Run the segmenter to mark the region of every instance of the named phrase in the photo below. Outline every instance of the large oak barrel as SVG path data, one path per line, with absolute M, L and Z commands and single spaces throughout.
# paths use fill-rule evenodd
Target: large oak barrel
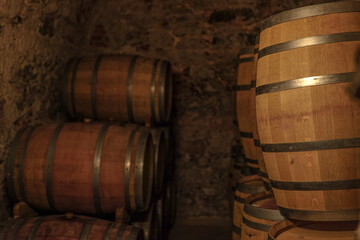
M 144 240 L 161 240 L 160 235 L 161 237 L 161 231 L 159 228 L 159 221 L 156 208 L 156 205 L 153 205 L 149 210 L 149 211 L 141 213 L 137 213 L 133 215 L 131 221 L 132 226 L 134 226 L 138 228 L 143 229 L 144 233 Z
M 108 55 L 103 56 L 74 59 L 69 62 L 64 74 L 62 94 L 63 100 L 63 104 L 69 115 L 74 119 L 78 119 L 87 118 L 105 120 L 111 119 L 123 122 L 128 122 L 143 123 L 151 120 L 157 123 L 166 122 L 170 119 L 172 100 L 171 64 L 167 61 L 150 59 L 136 56 Z
M 315 221 L 346 221 L 358 219 L 358 212 L 360 208 L 360 104 L 352 99 L 346 90 L 352 80 L 355 69 L 355 55 L 360 43 L 360 1 L 348 1 L 310 6 L 281 13 L 264 20 L 261 32 L 257 76 L 256 100 L 257 104 L 257 120 L 266 166 L 280 211 L 286 218 Z
M 128 127 L 102 124 L 67 123 L 67 124 L 54 124 L 29 128 L 23 130 L 18 133 L 12 145 L 7 170 L 8 175 L 7 180 L 10 195 L 14 201 L 23 201 L 28 203 L 34 208 L 53 211 L 82 213 L 99 215 L 114 213 L 117 208 L 126 208 L 129 212 L 136 211 L 144 211 L 148 209 L 152 191 L 154 155 L 152 138 L 148 132 L 136 130 Z
M 256 150 L 253 139 L 253 131 L 251 115 L 250 102 L 250 97 L 251 83 L 253 75 L 254 59 L 254 47 L 250 47 L 241 50 L 238 62 L 239 62 L 238 69 L 237 82 L 236 91 L 237 89 L 236 98 L 236 105 L 237 119 L 239 126 L 240 133 L 242 144 L 244 148 L 244 152 L 246 157 L 247 165 L 252 169 L 253 173 L 257 173 L 259 169 Z
M 355 221 L 343 222 L 311 222 L 297 221 L 293 222 L 288 220 L 286 220 L 273 225 L 269 232 L 268 240 L 294 240 L 292 239 L 311 240 L 354 240 L 355 236 L 355 231 L 357 224 Z
M 256 150 L 257 157 L 259 168 L 259 173 L 263 180 L 266 188 L 269 190 L 271 189 L 270 181 L 267 172 L 264 160 L 263 153 L 261 148 L 261 144 L 259 135 L 257 122 L 256 117 L 256 89 L 257 67 L 258 56 L 259 46 L 259 37 L 261 36 L 257 36 L 255 45 L 254 54 L 254 63 L 252 75 L 252 79 L 250 94 L 250 113 L 252 124 L 253 139 Z
M 253 194 L 265 191 L 266 190 L 262 180 L 260 176 L 256 175 L 252 175 L 250 176 L 244 177 L 240 179 L 239 180 L 236 187 L 234 202 L 233 225 L 233 240 L 240 240 L 241 238 L 241 230 L 243 214 L 243 210 L 245 201 L 246 198 Z
M 285 219 L 280 213 L 277 206 L 273 193 L 269 192 L 263 192 L 252 195 L 245 200 L 245 204 L 243 213 L 242 236 L 241 240 L 268 240 L 268 232 L 272 225 Z
M 70 219 L 64 216 L 43 216 L 45 217 L 30 218 L 26 218 L 14 220 L 9 220 L 0 224 L 0 239 L 5 240 L 21 240 L 25 239 L 30 240 L 39 240 L 43 239 L 60 240 L 69 239 L 73 240 L 77 239 L 82 240 L 116 240 L 120 239 L 125 240 L 143 240 L 144 238 L 143 231 L 138 228 L 121 224 L 94 218 L 79 216 L 75 216 Z

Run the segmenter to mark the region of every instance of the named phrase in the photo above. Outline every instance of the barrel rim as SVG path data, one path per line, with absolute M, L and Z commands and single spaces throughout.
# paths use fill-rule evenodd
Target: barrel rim
M 240 178 L 236 184 L 236 191 L 253 194 L 256 193 L 263 191 L 266 191 L 265 186 L 261 185 L 257 186 L 253 185 L 246 185 L 245 183 L 254 181 L 258 181 L 262 183 L 262 179 L 260 176 L 256 175 L 249 175 L 251 176 L 247 176 Z
M 360 2 L 356 1 L 348 1 L 346 2 L 337 2 L 318 4 L 297 8 L 281 12 L 277 14 L 271 16 L 263 20 L 261 25 L 261 32 L 273 26 L 283 23 L 297 20 L 310 17 L 339 13 L 354 12 L 360 12 Z
M 170 62 L 166 60 L 162 60 L 161 62 L 159 78 L 159 103 L 158 101 L 159 107 L 159 118 L 160 122 L 167 122 L 170 120 L 172 109 L 173 88 L 172 77 L 172 66 Z

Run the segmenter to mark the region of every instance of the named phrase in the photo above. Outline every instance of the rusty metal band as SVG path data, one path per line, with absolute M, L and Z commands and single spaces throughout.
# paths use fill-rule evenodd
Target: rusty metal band
M 305 18 L 323 15 L 333 14 L 337 13 L 356 12 L 360 12 L 360 3 L 355 1 L 348 1 L 350 2 L 330 3 L 320 4 L 309 6 L 294 9 L 283 12 L 269 17 L 262 22 L 262 32 L 266 29 L 275 25 L 287 22 Z
M 254 51 L 254 46 L 249 47 L 243 48 L 239 51 L 239 58 L 241 55 L 252 54 Z
M 263 94 L 277 92 L 294 89 L 301 88 L 316 86 L 326 85 L 331 84 L 335 84 L 351 82 L 354 78 L 355 72 L 348 72 L 344 73 L 314 76 L 308 77 L 289 80 L 263 85 L 256 88 L 256 96 Z
M 291 50 L 306 47 L 319 45 L 333 43 L 353 41 L 360 41 L 360 32 L 345 32 L 343 33 L 339 33 L 307 37 L 303 38 L 282 43 L 277 44 L 264 48 L 259 51 L 258 58 L 259 59 L 266 56 L 277 53 Z
M 258 164 L 258 160 L 255 160 L 247 158 L 245 160 L 246 163 L 254 164 Z
M 351 138 L 347 139 L 339 139 L 319 141 L 299 142 L 292 143 L 270 144 L 262 144 L 262 148 L 263 152 L 292 152 L 311 151 L 328 150 L 337 149 L 356 148 L 360 147 L 360 138 Z
M 7 164 L 7 180 L 8 192 L 10 197 L 13 201 L 17 200 L 15 191 L 14 172 L 16 155 L 19 150 L 18 148 L 20 143 L 20 140 L 27 128 L 22 128 L 22 129 L 18 131 L 15 138 L 11 144 L 10 149 L 9 158 Z
M 237 85 L 236 87 L 236 91 L 247 91 L 251 90 L 251 85 L 249 84 L 247 85 Z
M 56 144 L 60 133 L 62 128 L 65 124 L 59 124 L 55 129 L 51 138 L 48 149 L 47 153 L 46 162 L 46 173 L 45 177 L 46 193 L 47 199 L 49 206 L 52 210 L 56 210 L 55 203 L 53 195 L 52 179 L 53 165 L 53 161 Z
M 93 164 L 93 181 L 92 185 L 93 189 L 93 194 L 94 206 L 97 214 L 102 215 L 103 213 L 101 206 L 100 185 L 100 168 L 102 151 L 106 134 L 109 127 L 109 125 L 105 124 L 107 125 L 103 125 L 100 131 L 97 139 L 94 157 Z
M 259 139 L 254 139 L 254 145 L 257 147 L 261 147 L 261 143 Z
M 148 140 L 149 136 L 149 132 L 143 131 L 140 136 L 138 141 L 137 148 L 135 166 L 135 197 L 136 209 L 138 210 L 142 210 L 147 209 L 150 203 L 150 199 L 149 195 L 147 199 L 145 199 L 143 194 L 144 192 L 144 173 L 143 175 L 144 171 L 145 163 L 144 165 L 145 158 L 145 154 Z M 152 185 L 151 188 L 152 190 Z
M 130 231 L 129 235 L 128 236 L 127 240 L 137 240 L 139 239 L 139 235 L 142 235 L 143 237 L 144 232 L 143 234 L 143 230 L 135 227 L 133 227 Z M 142 239 L 141 237 L 140 239 Z
M 9 220 L 1 224 L 0 229 L 0 240 L 5 240 L 6 237 L 8 233 L 12 226 L 13 226 L 14 222 L 13 220 Z
M 232 231 L 237 234 L 241 236 L 241 228 L 237 227 L 238 226 L 233 225 L 233 227 Z
M 238 63 L 239 64 L 247 62 L 253 62 L 254 61 L 254 57 L 249 57 L 247 58 L 241 58 L 237 61 Z
M 75 98 L 75 83 L 77 75 L 78 66 L 81 60 L 81 58 L 77 58 L 79 59 L 73 60 L 75 61 L 74 66 L 73 73 L 71 81 L 71 98 L 72 110 L 74 115 L 72 116 L 74 120 L 75 119 L 77 118 Z M 71 114 L 70 115 L 71 117 Z
M 25 190 L 24 170 L 24 166 L 25 162 L 26 152 L 28 145 L 30 139 L 36 127 L 33 127 L 27 130 L 29 131 L 26 134 L 25 141 L 24 139 L 24 144 L 21 150 L 21 153 L 19 161 L 19 183 L 20 197 L 22 201 L 28 202 Z
M 32 227 L 31 232 L 28 238 L 28 240 L 34 240 L 36 239 L 36 235 L 39 228 L 44 219 L 45 218 L 42 217 L 38 218 L 34 224 L 33 229 Z
M 124 224 L 120 226 L 116 235 L 116 236 L 115 240 L 121 240 L 126 229 L 126 225 Z
M 264 172 L 260 171 L 260 176 L 265 178 L 269 178 L 268 174 Z
M 98 119 L 97 104 L 96 91 L 98 76 L 98 72 L 101 61 L 103 57 L 102 55 L 99 55 L 95 61 L 92 75 L 91 84 L 91 105 L 93 116 L 94 119 Z
M 157 71 L 157 67 L 159 62 L 159 60 L 155 60 L 154 63 L 151 78 L 150 95 L 151 114 L 151 118 L 156 121 L 160 121 L 157 119 L 156 120 L 155 103 L 155 88 L 156 90 L 155 83 L 156 75 Z
M 69 73 L 71 64 L 74 62 L 74 59 L 72 59 L 66 64 L 64 72 L 61 79 L 62 79 L 61 85 L 62 95 L 62 101 L 63 107 L 66 112 L 68 116 L 72 116 L 71 115 L 68 104 L 68 97 L 69 93 L 67 92 L 69 76 L 68 77 Z
M 280 221 L 284 220 L 284 217 L 280 214 L 279 210 L 275 210 L 262 208 L 257 206 L 254 206 L 246 202 L 244 208 L 244 212 L 253 217 L 260 218 L 258 219 L 263 219 L 273 221 Z
M 167 85 L 166 81 L 167 79 L 168 69 L 170 66 L 169 62 L 165 61 L 162 61 L 160 69 L 159 84 L 159 111 L 160 121 L 164 122 L 168 121 L 167 120 L 165 105 L 165 94 L 166 96 L 165 90 L 166 92 L 165 86 Z
M 280 181 L 270 180 L 271 184 L 273 188 L 281 190 L 300 191 L 317 191 L 338 190 L 343 190 L 360 189 L 360 179 L 355 179 L 353 180 L 332 181 L 302 182 L 290 182 Z
M 79 240 L 87 240 L 93 226 L 96 221 L 96 219 L 92 219 L 88 221 L 84 226 L 81 233 Z
M 245 203 L 245 199 L 235 195 L 234 198 L 235 201 L 243 204 Z
M 116 225 L 116 223 L 109 223 L 107 227 L 106 231 L 104 235 L 103 240 L 110 240 L 110 238 L 112 234 L 113 230 Z
M 237 183 L 236 186 L 236 190 L 244 193 L 253 194 L 261 192 L 266 190 L 264 186 L 260 185 L 259 186 L 253 185 L 241 184 Z
M 128 118 L 129 122 L 134 122 L 133 105 L 132 98 L 133 82 L 133 78 L 136 62 L 138 58 L 138 56 L 133 56 L 130 62 L 128 73 L 127 84 L 127 97 L 126 95 L 127 108 Z
M 251 80 L 251 85 L 250 83 L 251 88 L 255 88 L 256 86 L 256 80 Z
M 244 132 L 240 131 L 240 136 L 246 138 L 253 138 L 253 133 L 249 132 Z
M 125 186 L 124 185 L 125 193 L 125 203 L 128 214 L 132 212 L 131 202 L 130 197 L 131 199 L 130 193 L 130 189 L 129 191 L 130 185 L 130 172 L 131 168 L 132 152 L 136 131 L 137 130 L 133 129 L 129 137 L 127 149 L 126 151 L 125 166 L 124 168 L 125 172 L 124 176 L 125 176 L 124 182 Z
M 261 231 L 268 232 L 271 227 L 271 225 L 268 225 L 255 222 L 248 220 L 247 218 L 243 217 L 243 224 L 251 228 Z
M 20 229 L 24 226 L 27 221 L 27 219 L 20 219 L 22 220 L 18 220 L 15 225 L 13 230 L 11 231 L 10 236 L 6 239 L 11 240 L 15 240 L 17 238 L 17 234 L 18 234 Z
M 291 209 L 278 206 L 280 212 L 285 218 L 302 220 L 307 221 L 329 221 L 330 218 L 332 222 L 333 221 L 354 221 L 358 220 L 359 217 L 359 213 L 360 209 L 340 210 L 323 210 L 325 211 L 318 210 L 307 210 Z

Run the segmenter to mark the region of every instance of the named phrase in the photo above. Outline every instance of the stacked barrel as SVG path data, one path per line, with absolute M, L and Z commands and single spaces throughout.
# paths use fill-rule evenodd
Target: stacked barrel
M 257 129 L 266 171 L 259 173 L 265 182 L 270 182 L 277 207 L 284 220 L 278 219 L 262 229 L 269 231 L 267 235 L 257 235 L 247 230 L 246 222 L 249 210 L 244 207 L 242 225 L 242 239 L 249 239 L 247 235 L 253 239 L 271 239 L 275 240 L 290 239 L 354 239 L 360 208 L 360 124 L 360 104 L 351 97 L 347 92 L 356 71 L 355 61 L 356 53 L 360 45 L 360 1 L 345 1 L 309 6 L 291 10 L 272 16 L 263 21 L 256 67 L 256 89 L 250 101 L 256 101 L 255 127 L 253 137 Z M 244 200 L 246 204 L 252 203 L 256 194 Z M 262 228 L 259 224 L 251 226 Z
M 36 218 L 11 220 L 0 225 L 0 239 L 51 239 L 57 237 L 63 239 L 167 239 L 167 232 L 174 223 L 175 211 L 175 185 L 173 177 L 173 146 L 172 133 L 169 124 L 171 109 L 172 92 L 170 63 L 162 60 L 155 60 L 133 56 L 122 56 L 115 55 L 75 59 L 70 61 L 64 73 L 62 95 L 63 104 L 70 117 L 78 122 L 55 124 L 25 128 L 19 131 L 12 144 L 7 167 L 7 182 L 9 194 L 14 203 L 24 202 L 44 216 Z M 92 217 L 85 217 L 73 214 L 84 214 Z M 56 213 L 67 214 L 53 216 Z M 102 220 L 94 216 L 106 219 Z

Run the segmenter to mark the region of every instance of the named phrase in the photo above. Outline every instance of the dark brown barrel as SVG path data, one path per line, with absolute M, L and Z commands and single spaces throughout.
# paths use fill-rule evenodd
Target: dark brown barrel
M 244 177 L 240 179 L 239 180 L 236 186 L 235 196 L 234 201 L 233 226 L 233 240 L 240 240 L 241 238 L 241 229 L 242 225 L 243 211 L 245 200 L 245 199 L 251 195 L 256 193 L 263 192 L 266 190 L 262 180 L 260 176 L 256 175 L 252 175 L 250 176 Z
M 153 205 L 149 210 L 149 211 L 142 213 L 137 213 L 132 216 L 132 226 L 142 229 L 143 229 L 144 233 L 144 240 L 162 240 L 158 237 L 160 237 L 159 221 L 156 208 L 156 205 Z
M 29 203 L 33 208 L 45 210 L 94 214 L 100 215 L 114 213 L 117 208 L 126 208 L 129 212 L 136 211 L 144 211 L 148 209 L 150 202 L 152 190 L 154 157 L 153 142 L 149 133 L 126 127 L 102 124 L 68 123 L 64 124 L 54 124 L 29 128 L 23 130 L 18 133 L 12 144 L 7 169 L 7 182 L 10 195 L 14 201 L 23 201 Z
M 0 240 L 20 240 L 24 239 L 28 240 L 53 239 L 103 240 L 116 240 L 120 239 L 125 240 L 144 240 L 144 235 L 142 230 L 138 228 L 121 224 L 94 218 L 79 216 L 75 216 L 70 219 L 62 215 L 60 216 L 48 216 L 33 218 L 27 218 L 7 221 L 0 224 Z
M 286 218 L 310 221 L 347 221 L 359 219 L 360 201 L 360 123 L 360 104 L 346 91 L 351 85 L 356 67 L 355 59 L 360 43 L 360 1 L 344 1 L 310 6 L 292 10 L 275 15 L 264 21 L 260 41 L 257 71 L 256 106 L 258 126 L 266 167 L 279 209 Z
M 164 60 L 157 60 L 134 56 L 110 55 L 103 56 L 74 59 L 69 62 L 64 74 L 62 94 L 63 100 L 63 104 L 69 115 L 74 119 L 81 119 L 86 118 L 104 120 L 114 120 L 124 122 L 128 122 L 143 123 L 150 120 L 157 123 L 168 122 L 171 114 L 172 96 L 172 87 L 171 66 L 169 62 Z

